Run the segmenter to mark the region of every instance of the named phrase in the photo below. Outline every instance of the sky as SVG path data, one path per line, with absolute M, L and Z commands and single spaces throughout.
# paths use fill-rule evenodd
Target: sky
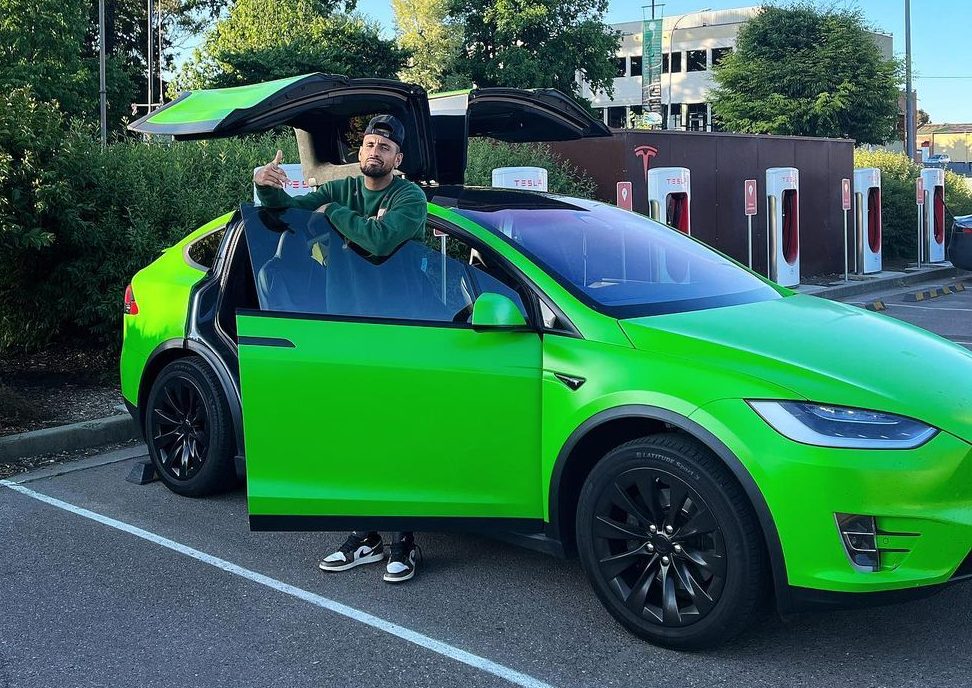
M 911 25 L 913 88 L 918 92 L 918 106 L 929 114 L 933 123 L 972 123 L 972 3 L 967 0 L 912 0 L 911 5 Z M 903 58 L 905 51 L 904 12 L 905 0 L 846 0 L 835 4 L 841 7 L 860 8 L 868 22 L 879 31 L 893 34 L 895 55 Z M 669 0 L 662 10 L 656 2 L 656 13 L 675 15 L 706 9 L 726 9 L 753 5 L 757 2 L 713 0 Z M 393 35 L 393 15 L 390 0 L 358 0 L 357 10 L 380 22 L 388 36 Z M 606 24 L 642 19 L 642 3 L 638 0 L 611 0 L 605 18 Z

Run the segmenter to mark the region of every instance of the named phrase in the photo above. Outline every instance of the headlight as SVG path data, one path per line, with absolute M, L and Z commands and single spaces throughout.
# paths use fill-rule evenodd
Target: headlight
M 810 445 L 841 448 L 884 449 L 908 449 L 920 446 L 936 435 L 938 429 L 912 419 L 891 414 L 861 409 L 804 402 L 784 401 L 749 401 L 750 406 L 774 429 L 791 440 Z

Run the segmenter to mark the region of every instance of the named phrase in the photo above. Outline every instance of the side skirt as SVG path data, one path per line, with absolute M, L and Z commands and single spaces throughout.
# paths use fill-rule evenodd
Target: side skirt
M 539 533 L 543 531 L 545 523 L 540 519 L 460 517 L 328 516 L 303 516 L 249 515 L 250 531 L 339 531 L 360 530 L 447 532 L 472 532 L 494 534 L 511 531 L 517 533 Z

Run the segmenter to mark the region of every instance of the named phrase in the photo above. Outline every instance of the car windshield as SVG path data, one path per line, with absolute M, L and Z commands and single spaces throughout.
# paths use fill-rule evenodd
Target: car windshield
M 620 318 L 627 318 L 697 310 L 779 298 L 780 294 L 761 280 L 721 255 L 678 231 L 634 213 L 597 202 L 547 196 L 534 207 L 522 203 L 516 208 L 459 203 L 453 210 L 503 237 L 549 273 L 577 297 L 596 310 Z

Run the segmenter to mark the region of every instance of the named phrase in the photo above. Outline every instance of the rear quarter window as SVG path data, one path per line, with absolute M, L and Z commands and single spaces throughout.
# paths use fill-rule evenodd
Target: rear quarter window
M 224 238 L 226 226 L 224 226 L 200 238 L 187 246 L 186 251 L 187 262 L 194 267 L 207 271 L 213 266 L 220 244 Z

